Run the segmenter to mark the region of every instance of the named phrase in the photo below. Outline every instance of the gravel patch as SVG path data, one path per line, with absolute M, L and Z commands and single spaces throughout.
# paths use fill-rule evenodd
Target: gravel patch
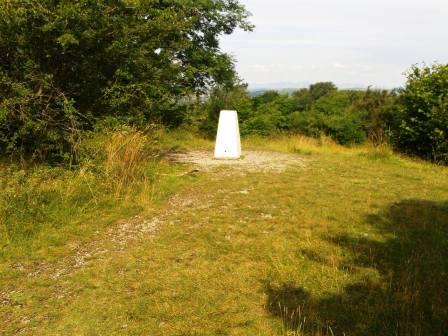
M 201 169 L 207 171 L 219 168 L 225 168 L 232 169 L 236 171 L 265 172 L 275 172 L 279 173 L 283 172 L 290 167 L 305 167 L 307 162 L 299 155 L 267 151 L 244 151 L 242 157 L 236 160 L 214 159 L 213 153 L 205 151 L 190 151 L 192 152 L 180 153 L 174 153 L 169 155 L 168 159 L 174 162 L 181 163 L 192 163 L 196 165 Z

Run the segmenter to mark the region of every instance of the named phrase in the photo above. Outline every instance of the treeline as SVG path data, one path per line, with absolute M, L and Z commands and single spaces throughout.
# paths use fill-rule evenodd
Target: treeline
M 308 88 L 295 91 L 291 95 L 281 94 L 276 91 L 268 91 L 255 97 L 250 97 L 243 85 L 231 90 L 219 88 L 213 91 L 206 105 L 208 112 L 208 117 L 202 128 L 210 134 L 214 133 L 219 112 L 222 106 L 228 106 L 239 111 L 241 126 L 242 135 L 256 134 L 261 135 L 271 135 L 280 131 L 284 131 L 318 137 L 323 134 L 328 135 L 341 144 L 346 145 L 365 142 L 368 137 L 379 139 L 384 136 L 382 126 L 386 117 L 391 115 L 397 97 L 396 93 L 372 90 L 363 91 L 357 90 L 339 90 L 332 82 L 320 82 L 312 85 Z
M 448 65 L 410 68 L 406 88 L 392 91 L 369 90 L 365 91 L 339 90 L 331 83 L 318 83 L 289 95 L 269 92 L 251 99 L 235 72 L 233 58 L 220 50 L 219 37 L 237 29 L 252 30 L 246 9 L 237 0 L 96 0 L 5 0 L 0 2 L 0 156 L 55 162 L 77 162 L 79 145 L 86 132 L 123 124 L 143 129 L 149 124 L 157 123 L 171 128 L 184 124 L 198 126 L 198 115 L 201 130 L 213 136 L 219 112 L 223 108 L 239 110 L 243 135 L 252 134 L 270 135 L 279 132 L 299 133 L 317 137 L 324 133 L 342 144 L 356 144 L 369 140 L 375 143 L 389 142 L 400 151 L 437 162 L 448 163 L 448 118 L 447 113 Z
M 201 129 L 211 135 L 215 132 L 219 111 L 224 108 L 235 109 L 239 112 L 242 134 L 271 135 L 280 132 L 296 133 L 316 137 L 323 135 L 329 136 L 339 143 L 345 145 L 359 144 L 368 141 L 377 144 L 389 143 L 396 149 L 404 153 L 440 163 L 448 163 L 448 65 L 435 65 L 428 67 L 412 67 L 407 74 L 407 82 L 404 88 L 392 90 L 340 90 L 331 82 L 316 83 L 305 89 L 300 89 L 290 94 L 281 94 L 275 91 L 268 91 L 256 97 L 250 97 L 244 84 L 230 89 L 214 88 L 203 107 L 206 112 L 206 116 L 201 125 Z

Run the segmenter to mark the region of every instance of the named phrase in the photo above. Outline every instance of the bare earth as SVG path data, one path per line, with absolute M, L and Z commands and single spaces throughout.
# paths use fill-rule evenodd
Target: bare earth
M 170 154 L 169 159 L 175 162 L 182 163 L 192 163 L 196 165 L 202 170 L 208 171 L 213 170 L 216 168 L 230 168 L 237 172 L 245 171 L 246 172 L 273 172 L 280 173 L 284 171 L 289 167 L 296 167 L 305 168 L 305 160 L 299 156 L 290 154 L 266 151 L 244 151 L 242 157 L 236 160 L 213 159 L 213 152 L 201 151 L 190 151 L 192 152 Z

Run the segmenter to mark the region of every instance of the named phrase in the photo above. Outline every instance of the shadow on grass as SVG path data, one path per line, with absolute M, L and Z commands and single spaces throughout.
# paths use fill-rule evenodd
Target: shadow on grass
M 389 238 L 384 241 L 342 235 L 330 238 L 331 242 L 344 249 L 354 258 L 346 261 L 353 269 L 371 268 L 376 269 L 380 276 L 380 281 L 366 279 L 345 287 L 340 294 L 314 298 L 305 289 L 287 284 L 274 287 L 269 284 L 266 287 L 268 302 L 267 306 L 271 314 L 282 319 L 287 330 L 299 331 L 306 335 L 435 335 L 448 335 L 448 203 L 439 203 L 421 200 L 408 200 L 393 204 L 378 215 L 369 215 L 367 219 L 372 226 Z M 296 315 L 299 310 L 301 318 L 292 317 L 291 311 Z M 327 332 L 330 325 L 332 332 Z

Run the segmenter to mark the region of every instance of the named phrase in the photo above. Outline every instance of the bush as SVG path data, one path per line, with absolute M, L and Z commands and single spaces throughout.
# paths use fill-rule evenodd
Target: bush
M 201 107 L 203 110 L 204 118 L 201 122 L 200 129 L 209 136 L 215 136 L 217 129 L 219 116 L 221 110 L 237 110 L 240 123 L 242 123 L 253 115 L 252 108 L 252 102 L 247 93 L 247 86 L 241 84 L 231 87 L 216 86 L 210 93 L 208 100 L 203 103 Z
M 410 69 L 407 75 L 407 84 L 400 97 L 401 105 L 400 121 L 396 123 L 392 133 L 392 140 L 395 146 L 400 150 L 406 153 L 414 155 L 437 162 L 447 164 L 448 162 L 448 65 L 437 65 L 438 64 L 429 67 L 425 66 L 421 68 L 415 66 Z
M 358 144 L 362 143 L 366 140 L 366 136 L 361 119 L 355 115 L 350 116 L 344 115 L 337 115 L 333 116 L 324 116 L 324 123 L 327 135 L 331 136 L 334 140 L 340 144 L 345 145 Z
M 294 112 L 289 116 L 289 120 L 290 130 L 295 133 L 301 134 L 314 137 L 319 137 L 322 132 L 322 123 L 320 118 L 315 113 L 311 113 L 309 110 L 305 112 Z
M 253 115 L 242 123 L 241 129 L 243 135 L 253 134 L 266 136 L 274 133 L 284 128 L 285 118 L 279 108 L 275 102 L 271 102 L 263 105 L 260 105 Z
M 39 86 L 37 93 L 28 84 L 15 81 L 3 74 L 0 69 L 0 152 L 21 157 L 29 157 L 40 160 L 47 159 L 51 161 L 72 158 L 74 153 L 75 146 L 79 138 L 80 116 L 74 106 L 73 100 L 68 100 L 61 91 L 54 89 L 51 76 L 37 80 Z
M 292 93 L 292 95 L 282 95 L 275 91 L 267 91 L 260 95 L 250 98 L 245 86 L 236 87 L 231 89 L 215 88 L 204 105 L 207 115 L 202 125 L 202 129 L 207 131 L 208 135 L 214 135 L 218 121 L 219 111 L 226 108 L 236 109 L 239 113 L 242 135 L 269 135 L 284 131 L 302 134 L 319 138 L 323 135 L 331 136 L 334 140 L 343 145 L 358 144 L 364 142 L 368 137 L 378 145 L 384 142 L 386 137 L 387 122 L 394 119 L 394 114 L 396 110 L 396 94 L 388 91 L 372 90 L 363 91 L 357 90 L 338 90 L 334 84 L 330 82 L 312 84 L 309 89 L 301 89 Z
M 221 109 L 229 107 L 239 112 L 242 135 L 268 135 L 283 131 L 318 137 L 325 135 L 330 136 L 340 144 L 346 145 L 363 143 L 368 139 L 374 146 L 381 146 L 390 142 L 401 151 L 439 162 L 448 162 L 448 115 L 447 110 L 448 80 L 448 65 L 422 68 L 413 67 L 409 73 L 407 88 L 389 91 L 368 89 L 364 91 L 358 90 L 339 90 L 331 83 L 316 83 L 309 88 L 296 91 L 290 95 L 282 95 L 274 91 L 269 91 L 250 99 L 245 87 L 224 91 L 220 89 L 214 91 L 205 105 L 209 113 L 203 125 L 207 125 L 207 129 L 212 130 L 209 134 L 214 134 L 218 122 L 217 117 Z

